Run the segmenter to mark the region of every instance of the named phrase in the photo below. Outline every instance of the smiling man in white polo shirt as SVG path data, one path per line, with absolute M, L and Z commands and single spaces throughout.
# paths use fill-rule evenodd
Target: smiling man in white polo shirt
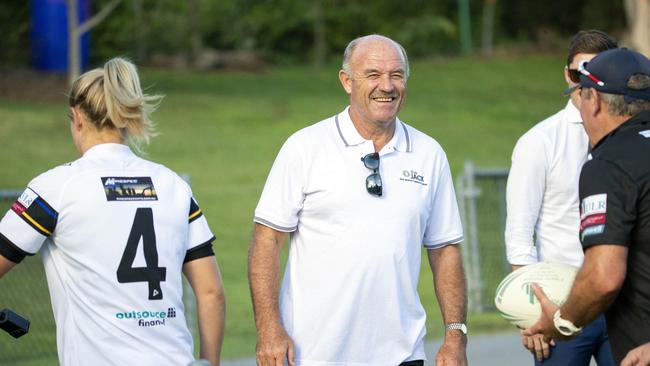
M 371 35 L 353 40 L 346 48 L 339 79 L 350 100 L 350 106 L 338 114 L 297 132 L 285 142 L 274 163 L 255 212 L 255 229 L 249 255 L 249 276 L 258 332 L 257 365 L 281 365 L 287 360 L 290 365 L 422 365 L 424 359 L 425 313 L 417 293 L 422 244 L 426 247 L 437 295 L 447 332 L 436 358 L 437 365 L 466 365 L 466 285 L 458 246 L 463 236 L 451 175 L 445 153 L 436 141 L 399 120 L 397 116 L 405 96 L 409 71 L 406 53 L 400 45 L 385 36 Z M 279 254 L 288 232 L 290 235 L 290 253 L 278 301 L 280 263 Z

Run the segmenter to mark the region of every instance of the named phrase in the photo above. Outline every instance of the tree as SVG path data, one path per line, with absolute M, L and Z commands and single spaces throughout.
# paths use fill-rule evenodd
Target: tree
M 77 0 L 66 0 L 67 7 L 68 29 L 68 78 L 70 85 L 81 75 L 80 48 L 80 41 L 82 36 L 87 32 L 106 18 L 122 0 L 112 0 L 107 4 L 95 15 L 81 24 L 78 24 L 77 4 Z
M 650 0 L 624 0 L 625 11 L 628 24 L 628 41 L 634 49 L 650 58 Z

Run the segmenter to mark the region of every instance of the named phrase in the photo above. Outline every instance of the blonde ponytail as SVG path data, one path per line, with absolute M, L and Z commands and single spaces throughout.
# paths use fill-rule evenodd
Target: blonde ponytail
M 155 126 L 150 117 L 151 113 L 156 109 L 162 96 L 144 94 L 141 89 L 139 77 L 135 65 L 125 59 L 117 57 L 110 60 L 104 65 L 103 69 L 94 69 L 82 75 L 74 82 L 70 93 L 69 102 L 72 107 L 79 106 L 90 120 L 98 129 L 107 128 L 118 129 L 124 141 L 139 151 L 143 144 L 148 144 L 151 137 L 155 136 Z

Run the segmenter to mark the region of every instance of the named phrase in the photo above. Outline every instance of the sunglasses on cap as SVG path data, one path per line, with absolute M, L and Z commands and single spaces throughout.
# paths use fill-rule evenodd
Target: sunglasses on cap
M 586 65 L 590 62 L 587 60 L 580 61 L 577 69 L 567 69 L 569 78 L 572 82 L 576 83 L 580 83 L 580 75 L 583 75 L 587 77 L 599 86 L 603 86 L 604 84 L 602 81 L 586 70 Z
M 566 95 L 570 94 L 575 90 L 582 87 L 580 83 L 580 74 L 585 76 L 595 83 L 600 86 L 604 86 L 604 82 L 603 82 L 587 70 L 586 69 L 586 65 L 590 62 L 587 60 L 580 61 L 577 69 L 567 69 L 569 78 L 575 85 L 571 87 L 566 89 L 564 93 Z
M 369 194 L 374 195 L 381 197 L 382 195 L 382 181 L 379 172 L 380 158 L 377 152 L 372 153 L 368 154 L 361 158 L 362 162 L 364 163 L 365 167 L 374 171 L 366 179 L 366 189 Z

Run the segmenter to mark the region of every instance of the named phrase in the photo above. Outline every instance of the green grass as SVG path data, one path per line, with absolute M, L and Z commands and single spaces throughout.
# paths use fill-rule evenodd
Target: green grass
M 171 72 L 156 70 L 143 70 L 142 78 L 149 91 L 167 95 L 155 115 L 160 133 L 147 150 L 149 158 L 165 164 L 174 170 L 191 174 L 194 192 L 217 238 L 215 249 L 224 279 L 228 304 L 227 328 L 223 354 L 227 358 L 254 354 L 255 332 L 246 274 L 246 258 L 252 223 L 253 212 L 267 174 L 280 146 L 292 132 L 340 111 L 347 105 L 347 99 L 338 82 L 336 64 L 321 70 L 306 68 L 278 69 L 259 74 Z M 511 152 L 518 137 L 535 123 L 563 106 L 562 55 L 552 56 L 524 56 L 486 60 L 469 58 L 426 60 L 412 63 L 407 100 L 400 115 L 401 119 L 437 139 L 446 151 L 455 177 L 459 173 L 464 160 L 472 159 L 480 166 L 508 166 Z M 75 159 L 77 155 L 70 140 L 66 106 L 63 97 L 60 104 L 0 99 L 0 166 L 4 167 L 0 179 L 0 187 L 22 189 L 32 177 L 58 164 Z M 424 260 L 419 292 L 429 315 L 428 328 L 430 338 L 442 335 L 441 322 L 433 291 L 430 270 Z M 495 313 L 470 316 L 469 325 L 472 333 L 508 327 Z M 16 295 L 19 299 L 11 305 L 21 312 L 36 306 L 51 312 L 47 299 Z M 8 278 L 23 289 L 33 287 L 18 267 Z M 37 337 L 38 326 L 51 337 L 43 342 L 51 345 L 52 326 L 33 323 L 32 339 Z M 27 343 L 26 338 L 17 342 L 0 341 L 0 362 L 5 348 Z M 0 283 L 0 306 L 7 306 L 8 286 Z

